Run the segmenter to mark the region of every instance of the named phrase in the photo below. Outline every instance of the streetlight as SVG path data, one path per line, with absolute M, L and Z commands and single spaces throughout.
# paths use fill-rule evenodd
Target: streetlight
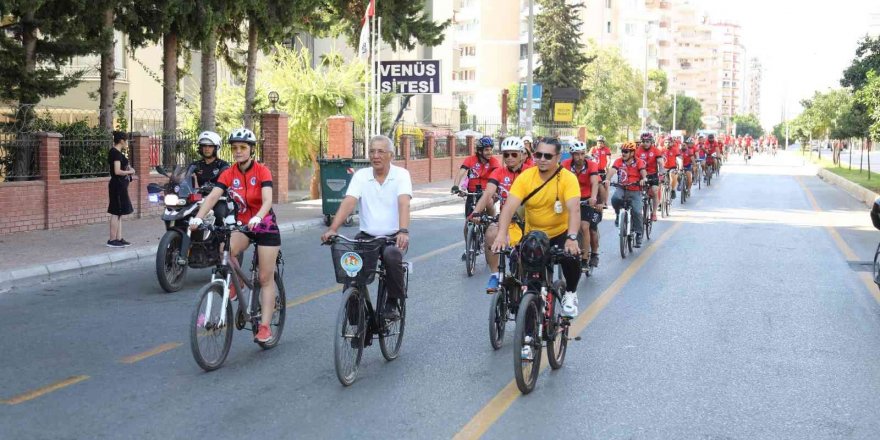
M 341 111 L 345 103 L 343 99 L 341 98 L 337 98 L 335 102 L 335 104 L 337 108 L 337 115 L 341 115 L 342 114 Z
M 277 113 L 276 105 L 280 99 L 279 94 L 275 91 L 270 91 L 268 95 L 268 98 L 272 106 L 272 111 L 273 113 Z

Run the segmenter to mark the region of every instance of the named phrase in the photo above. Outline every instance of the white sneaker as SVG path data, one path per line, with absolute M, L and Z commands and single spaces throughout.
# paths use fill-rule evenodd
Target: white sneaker
M 566 292 L 563 297 L 562 302 L 562 317 L 573 318 L 578 315 L 578 298 L 576 292 Z
M 521 359 L 524 360 L 532 361 L 534 357 L 533 350 L 530 344 L 531 344 L 532 338 L 529 336 L 525 336 L 524 340 L 524 344 L 521 351 Z

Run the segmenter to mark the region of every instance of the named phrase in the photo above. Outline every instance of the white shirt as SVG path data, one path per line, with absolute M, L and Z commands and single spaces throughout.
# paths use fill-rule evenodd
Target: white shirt
M 398 198 L 402 195 L 412 196 L 412 182 L 408 170 L 391 164 L 389 172 L 383 184 L 379 184 L 375 178 L 373 168 L 369 167 L 359 170 L 354 174 L 347 190 L 346 196 L 351 196 L 358 199 L 360 230 L 374 236 L 389 235 L 397 232 L 400 227 Z

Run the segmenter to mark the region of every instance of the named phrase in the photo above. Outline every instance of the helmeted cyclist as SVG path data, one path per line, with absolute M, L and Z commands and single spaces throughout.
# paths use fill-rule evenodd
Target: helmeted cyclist
M 498 226 L 499 232 L 491 247 L 494 253 L 510 245 L 508 231 L 515 213 L 525 199 L 525 235 L 535 232 L 548 237 L 548 245 L 555 245 L 573 256 L 579 256 L 578 233 L 580 226 L 580 191 L 577 179 L 571 172 L 561 167 L 557 162 L 563 148 L 557 139 L 544 139 L 538 143 L 534 155 L 537 165 L 522 172 L 513 183 L 499 219 Z M 573 317 L 578 314 L 578 300 L 576 291 L 581 271 L 577 260 L 565 259 L 561 263 L 566 286 L 566 291 L 562 298 L 562 316 Z
M 580 190 L 581 214 L 580 228 L 582 239 L 580 245 L 584 252 L 589 246 L 591 253 L 582 252 L 582 267 L 586 266 L 597 267 L 599 262 L 598 252 L 599 248 L 599 238 L 598 225 L 601 221 L 602 207 L 598 199 L 598 193 L 601 186 L 599 179 L 599 163 L 594 157 L 586 154 L 586 144 L 580 141 L 576 141 L 571 144 L 570 150 L 572 157 L 562 162 L 562 166 L 573 173 L 577 178 Z
M 621 156 L 612 165 L 614 172 L 611 177 L 612 181 L 617 183 L 623 187 L 616 188 L 611 200 L 616 215 L 615 226 L 619 226 L 619 211 L 624 206 L 624 197 L 629 197 L 632 203 L 633 227 L 636 233 L 636 240 L 635 247 L 641 247 L 642 243 L 643 219 L 641 186 L 647 185 L 647 178 L 646 163 L 635 156 L 636 144 L 632 142 L 621 145 Z
M 636 152 L 636 157 L 646 163 L 647 182 L 650 187 L 648 192 L 653 208 L 652 221 L 657 221 L 657 212 L 660 198 L 659 193 L 659 188 L 660 178 L 664 175 L 665 159 L 662 153 L 654 144 L 654 136 L 649 132 L 645 132 L 640 135 L 641 147 Z
M 524 164 L 524 166 L 529 167 L 536 165 L 533 156 L 532 158 L 533 150 L 533 140 L 531 135 L 527 133 L 522 139 L 524 147 L 524 150 L 526 157 Z
M 460 187 L 462 180 L 466 175 L 468 179 L 466 188 L 467 192 L 474 193 L 484 190 L 487 186 L 489 177 L 495 169 L 501 167 L 499 160 L 493 156 L 494 148 L 494 140 L 488 136 L 484 136 L 477 141 L 474 155 L 466 158 L 463 162 L 458 173 L 453 181 L 454 183 L 451 189 L 451 193 L 456 194 L 460 194 Z M 467 195 L 465 205 L 465 217 L 468 218 L 474 210 L 478 197 Z M 486 206 L 486 214 L 494 214 L 494 206 Z M 463 234 L 466 240 L 467 230 L 467 224 L 465 223 L 463 230 Z M 463 253 L 462 260 L 467 256 Z
M 667 169 L 667 174 L 670 180 L 671 192 L 670 197 L 673 201 L 676 197 L 676 190 L 678 183 L 678 177 L 677 173 L 668 173 L 673 167 L 677 168 L 679 159 L 681 155 L 681 152 L 679 148 L 675 143 L 673 138 L 670 137 L 665 139 L 665 143 L 663 152 L 665 160 L 665 165 Z
M 203 131 L 198 138 L 198 152 L 203 159 L 193 162 L 191 166 L 195 167 L 194 175 L 196 179 L 196 186 L 198 187 L 207 183 L 216 183 L 221 173 L 231 166 L 227 162 L 219 158 L 218 155 L 221 148 L 221 140 L 220 135 L 212 131 Z
M 261 288 L 261 323 L 254 341 L 267 343 L 272 337 L 270 326 L 275 308 L 276 285 L 274 281 L 275 265 L 281 247 L 281 238 L 276 217 L 272 208 L 273 198 L 273 179 L 269 169 L 254 159 L 257 140 L 253 132 L 246 128 L 239 128 L 232 131 L 228 139 L 235 163 L 220 174 L 215 187 L 203 203 L 196 216 L 190 220 L 190 229 L 194 230 L 203 223 L 204 216 L 212 209 L 222 195 L 226 193 L 235 201 L 238 210 L 236 219 L 250 229 L 246 234 L 236 231 L 231 234 L 231 259 L 245 251 L 250 244 L 250 239 L 254 240 L 259 259 L 262 263 L 259 267 L 259 280 Z M 237 295 L 233 290 L 231 296 L 234 300 Z
M 600 135 L 596 138 L 597 144 L 589 150 L 589 154 L 597 160 L 599 169 L 599 176 L 600 184 L 598 196 L 598 200 L 599 204 L 604 205 L 607 203 L 610 182 L 607 177 L 607 173 L 610 166 L 611 150 L 609 146 L 607 145 L 605 137 Z
M 496 169 L 488 179 L 488 184 L 482 196 L 476 205 L 471 217 L 472 221 L 479 222 L 479 217 L 487 206 L 493 205 L 496 197 L 500 199 L 502 208 L 506 202 L 511 186 L 521 172 L 527 168 L 524 164 L 525 158 L 525 149 L 521 139 L 517 137 L 506 137 L 501 144 L 501 150 L 504 166 Z M 485 234 L 485 245 L 487 262 L 490 274 L 486 289 L 488 294 L 496 291 L 503 275 L 498 272 L 499 264 L 499 257 L 490 248 L 498 234 L 498 224 L 490 224 L 487 228 Z M 508 233 L 510 246 L 515 246 L 522 236 L 521 225 L 515 222 L 509 226 Z
M 688 138 L 682 147 L 681 152 L 682 168 L 686 175 L 686 183 L 688 190 L 691 188 L 693 179 L 693 163 L 695 159 L 695 155 L 694 138 Z

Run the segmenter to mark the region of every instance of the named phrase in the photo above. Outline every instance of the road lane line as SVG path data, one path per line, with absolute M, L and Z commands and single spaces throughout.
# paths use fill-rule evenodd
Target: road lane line
M 830 226 L 823 226 L 830 236 L 837 247 L 843 254 L 846 259 L 850 261 L 859 261 L 859 257 L 849 246 L 834 227 Z M 858 277 L 863 283 L 867 289 L 880 305 L 880 292 L 873 281 L 872 276 L 865 273 L 859 273 Z M 802 177 L 795 177 L 796 180 L 806 195 L 814 211 L 819 212 L 823 212 L 816 199 L 810 190 L 803 182 Z
M 178 347 L 183 344 L 179 342 L 170 342 L 158 346 L 152 349 L 147 351 L 122 358 L 119 362 L 125 364 L 133 364 L 153 356 L 173 349 Z
M 32 400 L 44 395 L 72 385 L 89 379 L 91 377 L 84 375 L 77 376 L 73 376 L 64 380 L 36 389 L 2 401 L 2 403 L 10 405 L 15 405 Z
M 576 318 L 570 328 L 570 337 L 575 338 L 588 326 L 644 265 L 662 244 L 681 227 L 684 223 L 676 223 L 662 235 L 659 239 L 644 250 L 598 298 L 591 303 L 589 307 Z M 483 436 L 488 430 L 509 408 L 521 394 L 518 389 L 515 380 L 511 381 L 479 411 L 453 438 L 457 440 L 477 439 Z M 540 369 L 542 373 L 548 365 L 547 357 L 543 355 Z
M 287 308 L 291 308 L 295 306 L 301 305 L 324 296 L 341 291 L 343 285 L 336 285 L 319 290 L 297 298 L 291 301 L 287 304 Z M 458 247 L 463 246 L 464 241 L 460 241 L 426 253 L 408 260 L 414 262 L 419 262 L 443 253 Z

